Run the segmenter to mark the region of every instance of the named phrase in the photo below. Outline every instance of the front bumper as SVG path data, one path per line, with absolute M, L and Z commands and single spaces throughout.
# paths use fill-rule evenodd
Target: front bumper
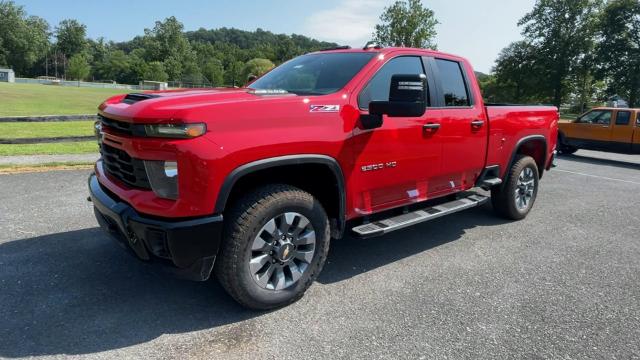
M 163 267 L 178 276 L 192 280 L 203 281 L 208 279 L 212 271 L 216 255 L 222 238 L 223 220 L 222 215 L 213 216 L 181 221 L 173 221 L 141 216 L 129 205 L 118 198 L 100 185 L 95 175 L 90 175 L 89 180 L 90 197 L 94 205 L 94 212 L 101 227 L 123 246 L 131 250 L 138 259 L 164 265 Z

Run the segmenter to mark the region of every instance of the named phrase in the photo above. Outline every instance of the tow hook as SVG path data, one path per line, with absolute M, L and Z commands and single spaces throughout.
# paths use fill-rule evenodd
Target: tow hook
M 131 231 L 129 233 L 128 239 L 131 244 L 134 245 L 137 243 L 138 239 L 135 233 Z

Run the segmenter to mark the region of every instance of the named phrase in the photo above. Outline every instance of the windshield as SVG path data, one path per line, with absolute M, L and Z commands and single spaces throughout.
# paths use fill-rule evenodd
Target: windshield
M 304 55 L 293 59 L 281 65 L 250 84 L 248 88 L 259 90 L 282 90 L 300 95 L 323 95 L 333 93 L 343 88 L 371 59 L 376 53 L 325 53 Z

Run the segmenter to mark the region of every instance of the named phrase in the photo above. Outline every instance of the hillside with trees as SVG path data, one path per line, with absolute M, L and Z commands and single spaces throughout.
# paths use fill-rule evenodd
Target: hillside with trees
M 159 81 L 172 81 L 187 84 L 217 86 L 242 84 L 250 73 L 255 75 L 300 54 L 337 45 L 333 43 L 319 41 L 300 35 L 275 34 L 265 30 L 247 31 L 226 28 L 185 32 L 183 24 L 173 17 L 155 23 L 153 27 L 145 30 L 143 34 L 125 42 L 111 42 L 102 38 L 88 39 L 85 25 L 73 19 L 64 20 L 54 27 L 41 18 L 28 15 L 23 8 L 10 1 L 0 1 L 0 66 L 12 67 L 20 77 L 51 76 L 73 80 L 111 81 L 134 84 L 142 80 Z
M 249 75 L 257 75 L 297 55 L 337 45 L 298 35 L 275 34 L 265 30 L 247 31 L 226 28 L 185 31 L 183 25 L 174 16 L 157 22 L 142 34 L 125 43 L 87 38 L 85 25 L 73 19 L 64 20 L 53 27 L 42 18 L 31 16 L 13 2 L 0 0 L 0 64 L 13 68 L 18 76 L 33 77 L 46 75 L 76 80 L 113 81 L 120 83 L 136 83 L 142 80 L 178 82 L 178 86 L 200 85 L 211 86 L 232 86 L 244 83 Z M 537 0 L 535 6 L 518 22 L 523 37 L 500 51 L 491 74 L 482 74 L 479 79 L 485 98 L 492 102 L 521 103 L 545 103 L 570 107 L 572 112 L 579 112 L 592 105 L 601 104 L 615 94 L 628 101 L 631 106 L 640 106 L 640 1 L 633 0 Z M 400 0 L 385 8 L 372 32 L 372 38 L 382 45 L 438 48 L 435 39 L 439 22 L 435 13 L 418 0 Z

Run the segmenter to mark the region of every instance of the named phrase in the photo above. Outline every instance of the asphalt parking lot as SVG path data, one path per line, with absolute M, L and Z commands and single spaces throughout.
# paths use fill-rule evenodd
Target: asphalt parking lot
M 525 221 L 507 222 L 494 216 L 490 204 L 386 236 L 367 240 L 349 238 L 333 243 L 325 270 L 300 302 L 274 312 L 254 312 L 242 309 L 229 298 L 215 281 L 200 283 L 185 282 L 158 273 L 128 256 L 99 231 L 87 199 L 86 180 L 89 170 L 0 175 L 0 357 L 15 358 L 31 356 L 109 358 L 183 358 L 206 359 L 367 358 L 408 359 L 445 358 L 497 358 L 628 359 L 640 356 L 640 157 L 581 151 L 557 160 L 559 167 L 544 175 L 535 208 Z

